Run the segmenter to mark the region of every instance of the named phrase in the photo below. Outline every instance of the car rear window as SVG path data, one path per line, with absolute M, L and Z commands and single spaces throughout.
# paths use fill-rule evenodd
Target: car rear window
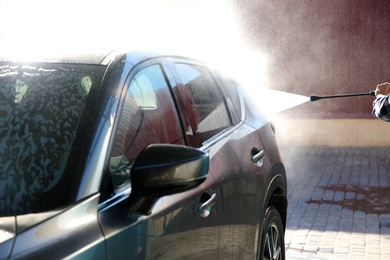
M 226 98 L 228 106 L 231 112 L 233 123 L 236 124 L 240 122 L 241 120 L 242 115 L 240 98 L 238 92 L 239 84 L 235 81 L 220 74 L 219 76 L 227 93 L 228 98 Z
M 0 64 L 0 216 L 15 215 L 46 211 L 51 208 L 60 206 L 66 202 L 68 186 L 61 183 L 73 142 L 76 135 L 77 126 L 90 90 L 96 85 L 100 83 L 102 73 L 96 70 L 96 66 L 78 65 L 44 65 Z

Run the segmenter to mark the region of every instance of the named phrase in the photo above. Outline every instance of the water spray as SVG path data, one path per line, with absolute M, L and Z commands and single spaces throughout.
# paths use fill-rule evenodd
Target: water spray
M 313 102 L 320 99 L 335 98 L 349 97 L 360 96 L 365 96 L 369 95 L 371 96 L 375 96 L 375 91 L 373 90 L 367 93 L 360 93 L 346 94 L 336 95 L 318 96 L 310 96 L 310 101 Z

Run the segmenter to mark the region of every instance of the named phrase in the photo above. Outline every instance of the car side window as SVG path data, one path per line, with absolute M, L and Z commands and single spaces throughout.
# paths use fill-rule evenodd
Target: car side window
M 127 92 L 114 139 L 112 154 L 111 155 L 110 168 L 113 184 L 116 191 L 130 184 L 130 176 L 131 166 L 140 152 L 146 147 L 151 144 L 161 143 L 178 144 L 184 144 L 183 133 L 167 82 L 161 68 L 158 64 L 144 68 L 135 75 L 131 81 Z
M 182 85 L 178 83 L 177 88 L 184 104 L 185 113 L 187 114 L 194 138 L 197 145 L 199 145 L 224 129 L 232 125 L 230 115 L 227 110 L 224 96 L 212 77 L 211 73 L 205 67 L 181 63 L 175 63 L 175 67 L 179 74 Z

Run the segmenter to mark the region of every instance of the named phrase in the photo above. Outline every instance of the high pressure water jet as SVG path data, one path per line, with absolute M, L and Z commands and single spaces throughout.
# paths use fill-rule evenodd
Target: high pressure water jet
M 313 102 L 320 99 L 335 98 L 349 97 L 360 96 L 366 96 L 368 95 L 375 96 L 375 91 L 373 90 L 367 93 L 360 93 L 346 94 L 336 95 L 318 96 L 310 96 L 310 101 Z

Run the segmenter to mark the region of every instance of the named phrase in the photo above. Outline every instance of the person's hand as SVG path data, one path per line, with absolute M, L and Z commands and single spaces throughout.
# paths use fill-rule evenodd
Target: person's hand
M 385 96 L 390 94 L 390 83 L 386 82 L 378 85 L 377 86 L 375 92 L 375 96 L 381 95 L 385 95 Z

